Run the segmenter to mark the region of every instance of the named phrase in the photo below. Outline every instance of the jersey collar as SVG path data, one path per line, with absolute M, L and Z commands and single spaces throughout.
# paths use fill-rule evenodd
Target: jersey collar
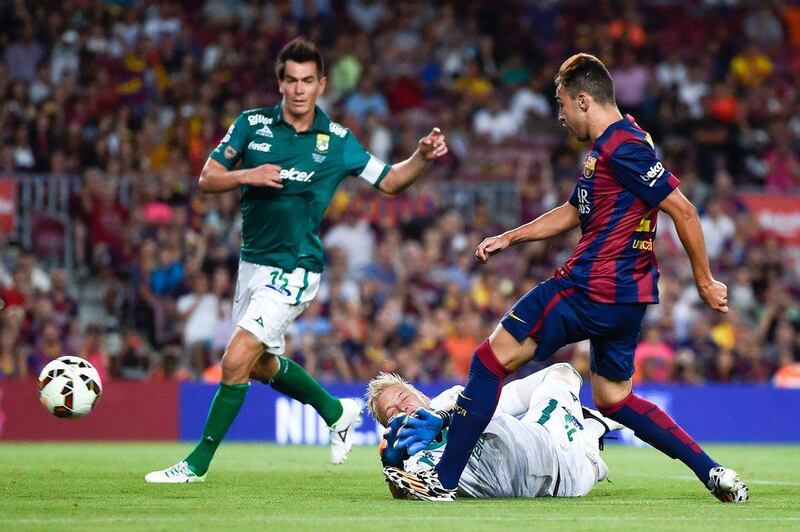
M 629 114 L 625 114 L 621 119 L 609 125 L 599 137 L 594 141 L 593 145 L 598 146 L 602 145 L 611 135 L 615 131 L 619 129 L 628 125 L 635 124 L 635 119 Z
M 315 108 L 315 118 L 309 131 L 324 132 L 328 132 L 330 124 L 330 119 L 318 105 Z M 273 107 L 272 113 L 273 123 L 286 122 L 283 120 L 282 107 L 282 102 Z

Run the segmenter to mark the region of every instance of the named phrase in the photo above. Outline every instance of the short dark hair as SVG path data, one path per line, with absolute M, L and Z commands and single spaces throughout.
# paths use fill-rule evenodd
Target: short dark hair
M 313 42 L 301 36 L 292 40 L 285 45 L 278 54 L 275 66 L 275 71 L 279 80 L 283 80 L 285 73 L 285 69 L 287 61 L 293 61 L 299 63 L 303 63 L 311 61 L 315 62 L 317 69 L 317 74 L 318 78 L 324 77 L 324 63 L 321 53 Z
M 565 60 L 554 79 L 556 86 L 568 89 L 570 93 L 574 95 L 582 91 L 588 93 L 598 102 L 604 104 L 613 104 L 615 100 L 613 79 L 603 63 L 596 56 L 585 53 L 578 53 Z

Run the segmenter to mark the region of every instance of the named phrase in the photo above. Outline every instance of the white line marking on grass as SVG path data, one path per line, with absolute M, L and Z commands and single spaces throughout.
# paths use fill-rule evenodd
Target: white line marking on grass
M 752 485 L 765 485 L 788 486 L 796 486 L 800 487 L 800 481 L 775 480 L 749 479 L 745 478 L 745 484 Z M 640 478 L 674 480 L 687 481 L 697 481 L 697 477 L 683 476 L 669 476 L 647 475 L 626 475 L 624 477 Z
M 95 517 L 89 516 L 39 518 L 0 518 L 0 523 L 11 523 L 19 525 L 30 525 L 72 523 L 186 523 L 186 516 L 150 516 Z M 549 516 L 535 515 L 537 521 L 569 522 L 580 521 L 624 521 L 637 522 L 652 521 L 661 523 L 665 521 L 686 522 L 706 522 L 710 519 L 707 515 L 693 516 L 656 516 L 648 517 L 643 515 L 631 516 Z M 203 523 L 215 522 L 220 523 L 274 523 L 283 521 L 291 523 L 306 522 L 317 522 L 323 519 L 318 516 L 286 515 L 243 516 L 221 517 L 203 515 Z M 759 522 L 800 522 L 800 516 L 773 517 L 769 516 L 730 516 L 732 521 Z M 327 523 L 340 521 L 347 522 L 369 522 L 386 523 L 386 516 L 329 516 L 324 518 Z M 474 521 L 509 522 L 519 523 L 520 516 L 481 516 L 473 515 L 469 518 Z M 452 521 L 461 520 L 465 516 L 417 515 L 418 519 L 424 521 Z M 413 514 L 402 518 L 407 521 L 415 521 Z

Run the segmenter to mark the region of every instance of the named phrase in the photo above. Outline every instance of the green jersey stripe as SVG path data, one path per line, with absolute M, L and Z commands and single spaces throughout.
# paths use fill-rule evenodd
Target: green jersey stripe
M 296 300 L 295 305 L 300 304 L 302 293 L 307 289 L 308 285 L 308 278 L 309 272 L 308 270 L 304 270 L 303 284 L 301 288 L 298 292 Z

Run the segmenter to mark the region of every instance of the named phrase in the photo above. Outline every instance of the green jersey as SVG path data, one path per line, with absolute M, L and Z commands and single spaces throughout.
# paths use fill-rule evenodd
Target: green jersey
M 318 234 L 322 218 L 339 183 L 349 175 L 361 177 L 376 188 L 391 167 L 370 154 L 347 128 L 332 122 L 318 106 L 312 128 L 300 133 L 283 120 L 281 104 L 274 107 L 248 110 L 239 115 L 210 156 L 231 171 L 241 162 L 241 168 L 252 168 L 268 163 L 280 166 L 280 176 L 283 182 L 283 189 L 252 186 L 241 186 L 242 240 L 241 259 L 253 263 L 278 267 L 288 272 L 300 267 L 320 273 L 324 267 L 322 244 Z

